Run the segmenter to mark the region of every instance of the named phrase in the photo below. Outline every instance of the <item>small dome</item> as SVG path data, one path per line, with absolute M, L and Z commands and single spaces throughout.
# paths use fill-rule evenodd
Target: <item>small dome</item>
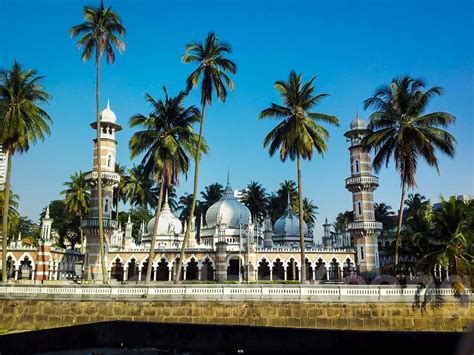
M 234 192 L 228 180 L 223 197 L 209 208 L 206 213 L 206 223 L 208 227 L 214 227 L 219 224 L 226 224 L 230 228 L 239 228 L 240 223 L 245 224 L 250 221 L 250 210 L 245 205 L 238 201 L 234 194 Z
M 115 114 L 110 108 L 109 99 L 107 102 L 107 106 L 101 113 L 101 121 L 103 122 L 107 122 L 116 123 L 117 119 Z
M 367 128 L 367 124 L 364 120 L 360 118 L 358 114 L 357 114 L 356 118 L 351 121 L 350 128 L 353 129 L 365 129 Z
M 171 211 L 168 202 L 167 195 L 160 214 L 160 217 L 158 223 L 158 228 L 157 235 L 174 235 L 182 233 L 183 228 L 181 222 Z M 155 221 L 155 217 L 150 219 L 147 225 L 147 233 L 151 238 L 153 231 Z
M 288 200 L 287 208 L 284 214 L 275 222 L 273 231 L 275 236 L 280 236 L 295 237 L 300 235 L 299 228 L 299 218 L 297 214 L 293 212 L 291 208 L 290 201 Z M 303 221 L 304 231 L 304 235 L 307 236 L 308 234 L 308 229 L 307 224 Z

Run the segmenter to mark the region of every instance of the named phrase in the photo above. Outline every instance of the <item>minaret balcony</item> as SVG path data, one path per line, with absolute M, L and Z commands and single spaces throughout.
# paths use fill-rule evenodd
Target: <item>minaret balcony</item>
M 90 218 L 92 219 L 86 219 L 82 220 L 81 227 L 85 229 L 99 228 L 99 220 L 95 218 Z M 104 219 L 103 218 L 102 223 L 104 229 L 117 229 L 118 227 L 118 221 L 114 220 Z
M 116 173 L 112 172 L 101 171 L 103 172 L 101 172 L 102 180 L 103 180 L 111 182 L 116 183 L 120 182 L 120 175 Z M 87 181 L 93 180 L 91 181 L 97 180 L 98 176 L 98 172 L 96 171 L 91 171 L 93 172 L 88 172 L 85 177 Z
M 354 230 L 359 230 L 368 231 L 372 230 L 373 231 L 382 230 L 383 226 L 381 222 L 371 221 L 359 221 L 355 222 L 348 223 L 348 227 L 349 231 Z
M 345 180 L 346 189 L 347 189 L 352 192 L 357 191 L 363 191 L 365 190 L 372 191 L 379 186 L 379 181 L 378 177 L 374 176 L 357 176 L 353 177 L 350 177 Z

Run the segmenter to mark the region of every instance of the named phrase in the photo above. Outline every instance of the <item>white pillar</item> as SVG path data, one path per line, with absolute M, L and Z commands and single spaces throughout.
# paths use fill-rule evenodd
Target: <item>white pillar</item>
M 339 266 L 339 278 L 337 279 L 342 280 L 343 278 L 343 270 L 342 266 Z
M 445 269 L 446 273 L 446 280 L 449 281 L 449 269 L 447 265 Z
M 186 280 L 186 268 L 184 268 L 183 275 L 183 280 Z
M 139 270 L 138 279 L 138 281 L 141 281 L 142 271 L 141 267 Z
M 173 270 L 172 268 L 169 268 L 168 277 L 168 281 L 171 281 L 172 280 L 172 276 Z
M 327 272 L 327 279 L 329 282 L 330 278 L 330 266 L 326 268 Z
M 287 279 L 287 268 L 284 268 L 284 281 L 288 280 Z
M 128 273 L 128 268 L 124 268 L 123 281 L 127 281 Z
M 198 270 L 198 280 L 200 281 L 202 278 L 202 267 L 199 267 Z
M 273 271 L 271 267 L 270 269 L 270 281 L 274 280 L 273 279 Z
M 314 268 L 313 266 L 313 281 L 316 281 L 316 264 Z

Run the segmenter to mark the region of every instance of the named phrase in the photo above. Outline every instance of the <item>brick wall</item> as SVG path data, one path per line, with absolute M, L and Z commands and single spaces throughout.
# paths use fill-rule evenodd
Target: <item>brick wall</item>
M 439 331 L 465 331 L 474 318 L 474 307 L 455 304 L 445 304 L 437 306 L 428 306 L 426 310 L 406 304 L 379 304 L 373 303 L 353 304 L 287 302 L 264 302 L 168 301 L 67 301 L 52 301 L 14 300 L 0 300 L 0 333 L 28 330 L 44 329 L 70 325 L 84 324 L 103 321 L 122 320 L 174 323 L 221 324 L 286 327 L 299 327 L 321 329 L 392 330 L 412 331 L 416 330 Z

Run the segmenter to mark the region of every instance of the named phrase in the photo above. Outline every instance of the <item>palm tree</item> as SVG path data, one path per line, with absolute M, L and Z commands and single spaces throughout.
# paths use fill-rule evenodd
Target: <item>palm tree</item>
M 180 174 L 187 173 L 190 161 L 189 156 L 194 155 L 197 144 L 199 138 L 192 127 L 193 124 L 199 122 L 200 112 L 194 105 L 186 108 L 182 105 L 187 95 L 182 91 L 175 97 L 169 97 L 166 88 L 164 88 L 165 98 L 157 101 L 150 95 L 146 94 L 146 100 L 152 106 L 152 111 L 147 117 L 139 113 L 130 119 L 130 127 L 143 127 L 142 131 L 135 132 L 130 141 L 131 159 L 144 153 L 142 163 L 145 173 L 153 174 L 159 187 L 159 194 L 149 255 L 146 279 L 146 283 L 150 282 L 152 263 L 154 257 L 156 237 L 163 198 L 164 189 L 179 183 Z M 207 146 L 206 142 L 201 142 L 201 152 L 207 153 Z
M 416 184 L 415 177 L 419 159 L 422 158 L 439 172 L 438 160 L 436 154 L 438 150 L 450 157 L 454 156 L 456 139 L 449 133 L 444 128 L 455 121 L 455 117 L 447 112 L 435 112 L 427 114 L 423 113 L 434 95 L 442 95 L 442 87 L 433 87 L 425 91 L 425 83 L 421 80 L 405 76 L 398 78 L 394 78 L 391 83 L 376 90 L 373 96 L 364 101 L 365 109 L 372 108 L 376 111 L 370 115 L 370 121 L 368 127 L 372 132 L 364 139 L 364 143 L 374 148 L 376 153 L 372 164 L 377 173 L 385 163 L 387 167 L 392 156 L 395 163 L 395 168 L 400 175 L 401 183 L 401 194 L 397 232 L 395 262 L 397 266 L 398 261 L 405 196 L 407 188 L 414 188 Z
M 176 269 L 175 283 L 179 283 L 180 277 L 181 269 L 184 258 L 185 249 L 190 235 L 192 220 L 196 206 L 198 191 L 199 161 L 199 155 L 202 138 L 205 112 L 207 105 L 212 105 L 214 91 L 218 100 L 225 102 L 228 94 L 226 86 L 231 90 L 234 90 L 234 85 L 227 73 L 235 74 L 237 69 L 236 63 L 227 58 L 227 54 L 231 54 L 231 46 L 227 43 L 219 40 L 214 33 L 209 33 L 203 43 L 199 42 L 194 42 L 186 45 L 185 53 L 182 57 L 183 63 L 197 63 L 198 67 L 191 73 L 187 79 L 187 91 L 198 85 L 201 78 L 201 114 L 199 126 L 199 138 L 196 151 L 193 190 L 193 201 L 187 224 L 183 243 L 180 254 L 179 264 Z
M 351 222 L 351 216 L 349 211 L 345 211 L 347 212 L 337 214 L 334 224 L 333 222 L 333 227 L 336 233 L 342 233 L 346 231 L 348 227 L 349 222 Z
M 265 216 L 266 207 L 267 201 L 267 195 L 264 187 L 259 183 L 255 181 L 251 181 L 243 192 L 242 201 L 249 209 L 251 213 L 252 219 L 255 223 L 261 222 Z
M 274 155 L 278 149 L 280 153 L 280 159 L 284 162 L 289 157 L 292 161 L 296 159 L 297 163 L 299 220 L 301 259 L 301 282 L 305 281 L 306 274 L 305 269 L 304 232 L 304 220 L 301 166 L 301 159 L 312 159 L 314 149 L 323 156 L 327 148 L 326 141 L 329 136 L 328 131 L 317 122 L 323 122 L 338 126 L 339 122 L 336 117 L 310 111 L 328 94 L 314 95 L 313 83 L 316 77 L 303 84 L 301 75 L 291 70 L 288 81 L 277 81 L 274 86 L 279 92 L 285 105 L 283 106 L 274 103 L 260 113 L 259 119 L 270 118 L 283 120 L 275 128 L 270 131 L 264 139 L 264 147 L 269 146 L 270 157 Z
M 296 183 L 292 180 L 285 180 L 280 183 L 277 193 L 280 197 L 281 207 L 280 207 L 282 215 L 287 207 L 288 195 L 290 199 L 290 204 L 293 210 L 298 210 L 298 188 Z
M 426 200 L 426 197 L 418 193 L 414 193 L 416 194 L 409 194 L 407 200 L 406 198 L 405 204 L 406 208 L 404 213 L 408 215 L 413 212 L 414 212 L 422 208 L 428 204 L 429 206 L 429 200 Z
M 204 191 L 201 192 L 201 195 L 202 199 L 200 204 L 202 213 L 205 216 L 206 213 L 209 207 L 210 207 L 221 199 L 223 195 L 224 191 L 223 186 L 218 183 L 214 183 L 205 187 Z
M 97 152 L 101 152 L 101 133 L 100 110 L 100 65 L 102 57 L 105 54 L 108 64 L 113 64 L 115 60 L 114 46 L 122 54 L 125 50 L 125 44 L 122 39 L 125 35 L 125 29 L 118 14 L 110 7 L 106 8 L 102 1 L 99 7 L 87 6 L 83 7 L 84 22 L 71 28 L 70 33 L 72 38 L 82 36 L 75 45 L 79 48 L 83 48 L 82 59 L 85 62 L 89 61 L 93 55 L 95 55 L 96 75 L 96 108 Z M 102 179 L 98 177 L 97 182 L 98 219 L 99 231 L 100 257 L 101 261 L 103 282 L 107 284 L 107 274 L 105 262 L 105 255 L 104 237 L 102 219 Z M 102 177 L 101 159 L 97 159 L 97 164 L 98 176 Z
M 15 235 L 18 229 L 18 225 L 21 219 L 20 215 L 18 211 L 19 203 L 19 195 L 15 194 L 10 190 L 9 196 L 8 219 L 8 230 L 10 235 L 7 236 L 7 241 Z M 0 191 L 0 202 L 3 206 L 5 194 L 5 190 Z M 3 208 L 0 212 L 0 217 L 3 218 Z
M 79 171 L 70 176 L 70 180 L 62 184 L 67 188 L 60 193 L 65 196 L 64 204 L 66 211 L 78 217 L 79 217 L 80 225 L 79 229 L 80 233 L 81 253 L 83 247 L 84 239 L 83 241 L 82 219 L 88 212 L 90 205 L 90 187 L 86 179 L 86 174 L 81 171 Z
M 153 191 L 154 181 L 149 174 L 145 173 L 143 165 L 133 165 L 131 169 L 128 170 L 128 177 L 126 181 L 126 184 L 123 189 L 126 201 L 133 207 L 142 206 L 147 207 L 156 208 L 157 204 L 157 194 Z
M 316 206 L 312 200 L 309 200 L 306 196 L 303 200 L 303 211 L 304 221 L 307 225 L 309 230 L 313 229 L 317 218 L 316 215 L 318 214 L 317 210 L 319 206 Z
M 435 266 L 449 267 L 451 275 L 455 275 L 460 278 L 464 276 L 472 276 L 473 266 L 472 231 L 466 228 L 465 221 L 472 217 L 472 209 L 473 201 L 469 202 L 471 206 L 462 201 L 452 197 L 448 200 L 441 199 L 441 208 L 433 212 L 431 219 L 432 224 L 430 230 L 424 233 L 423 238 L 428 245 L 428 252 L 420 258 L 416 266 L 417 269 L 432 273 Z M 459 292 L 464 289 L 463 285 L 457 280 L 452 285 Z
M 180 196 L 178 203 L 177 210 L 181 211 L 180 212 L 179 219 L 184 223 L 188 220 L 191 209 L 193 198 L 192 194 L 186 193 L 184 195 Z M 195 211 L 195 216 L 199 214 Z M 199 202 L 198 200 L 198 204 L 199 206 Z
M 7 164 L 6 179 L 4 188 L 5 194 L 3 201 L 2 226 L 2 250 L 7 251 L 8 221 L 9 217 L 8 213 L 10 197 L 11 182 L 12 160 L 14 154 L 27 152 L 32 144 L 34 144 L 39 140 L 43 141 L 45 136 L 50 134 L 49 125 L 52 121 L 49 115 L 38 105 L 47 103 L 50 97 L 41 84 L 43 77 L 37 75 L 37 71 L 33 69 L 24 70 L 16 61 L 11 70 L 0 70 L 0 142 L 7 157 Z M 7 282 L 6 265 L 6 251 L 2 255 L 2 281 Z
M 113 203 L 115 207 L 115 219 L 118 220 L 119 206 L 119 202 L 122 201 L 125 203 L 127 202 L 126 196 L 125 189 L 128 183 L 129 177 L 127 174 L 127 170 L 125 165 L 122 165 L 118 163 L 115 163 L 115 173 L 119 174 L 120 179 L 119 183 L 114 187 L 113 198 L 114 202 Z
M 273 224 L 279 217 L 281 217 L 285 211 L 282 208 L 282 203 L 281 196 L 274 192 L 268 196 L 266 204 L 266 215 L 269 216 Z

